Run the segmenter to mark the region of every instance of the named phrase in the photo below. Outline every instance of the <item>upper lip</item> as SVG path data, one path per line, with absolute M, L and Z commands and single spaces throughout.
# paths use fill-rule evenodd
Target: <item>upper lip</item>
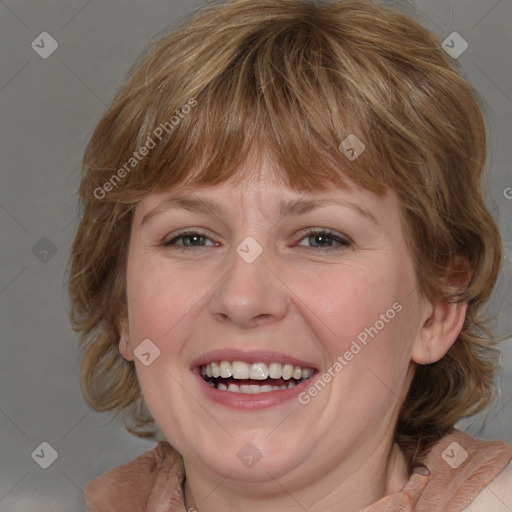
M 315 365 L 310 362 L 303 360 L 278 352 L 267 350 L 254 350 L 242 351 L 238 349 L 217 349 L 203 354 L 199 357 L 193 360 L 190 366 L 191 369 L 205 365 L 215 361 L 240 361 L 248 363 L 264 362 L 268 363 L 273 362 L 277 362 L 283 364 L 290 364 L 304 368 L 309 368 L 316 369 Z

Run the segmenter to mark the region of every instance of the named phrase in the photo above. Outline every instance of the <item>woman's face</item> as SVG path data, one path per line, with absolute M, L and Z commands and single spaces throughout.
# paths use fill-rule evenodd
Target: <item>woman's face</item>
M 303 194 L 295 193 L 263 166 L 261 180 L 246 181 L 241 188 L 228 184 L 179 192 L 188 200 L 176 201 L 178 190 L 150 195 L 135 207 L 127 267 L 128 317 L 119 349 L 125 358 L 134 360 L 146 403 L 164 436 L 183 456 L 186 464 L 214 474 L 256 482 L 268 481 L 270 477 L 299 482 L 329 471 L 345 462 L 359 468 L 383 442 L 391 443 L 397 415 L 411 379 L 411 352 L 425 316 L 425 307 L 419 297 L 413 265 L 400 222 L 398 201 L 394 195 L 378 196 L 353 185 L 348 189 L 335 188 Z M 218 371 L 231 378 L 214 378 Z

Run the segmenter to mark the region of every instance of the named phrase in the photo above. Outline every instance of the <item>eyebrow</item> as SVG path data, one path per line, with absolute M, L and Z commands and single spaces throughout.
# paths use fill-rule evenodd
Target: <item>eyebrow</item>
M 349 207 L 359 212 L 362 216 L 366 217 L 374 223 L 380 226 L 380 222 L 372 212 L 365 208 L 353 202 L 344 200 L 329 199 L 302 199 L 282 201 L 279 204 L 278 211 L 281 218 L 305 214 L 322 207 L 333 205 Z M 182 208 L 195 213 L 206 214 L 212 213 L 219 217 L 223 215 L 224 209 L 221 204 L 205 198 L 193 197 L 186 195 L 179 195 L 166 199 L 145 215 L 141 222 L 141 226 L 157 214 L 162 213 L 171 209 L 178 209 Z

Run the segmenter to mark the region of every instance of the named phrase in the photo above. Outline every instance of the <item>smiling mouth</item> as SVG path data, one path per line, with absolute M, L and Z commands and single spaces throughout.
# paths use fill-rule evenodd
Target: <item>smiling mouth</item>
M 249 394 L 254 394 L 289 389 L 309 379 L 315 373 L 313 368 L 297 366 L 290 364 L 256 362 L 251 364 L 241 361 L 216 361 L 200 366 L 200 374 L 204 381 L 211 387 L 221 391 Z

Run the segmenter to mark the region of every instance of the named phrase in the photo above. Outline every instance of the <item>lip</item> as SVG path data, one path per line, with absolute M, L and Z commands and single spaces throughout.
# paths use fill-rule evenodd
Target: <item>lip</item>
M 265 409 L 278 406 L 297 398 L 299 394 L 310 386 L 312 381 L 318 372 L 316 366 L 306 361 L 273 351 L 241 351 L 237 349 L 221 349 L 208 352 L 193 361 L 189 367 L 198 381 L 199 388 L 206 398 L 211 401 L 229 408 L 248 411 Z M 278 390 L 253 394 L 236 393 L 213 388 L 207 384 L 200 374 L 200 367 L 213 361 L 242 361 L 247 363 L 262 362 L 266 363 L 275 362 L 310 368 L 315 371 L 309 379 L 286 390 Z
M 262 362 L 267 363 L 275 362 L 283 364 L 291 364 L 295 366 L 307 367 L 317 371 L 316 366 L 310 362 L 292 357 L 285 354 L 273 351 L 264 351 L 260 350 L 242 351 L 238 349 L 219 349 L 205 353 L 191 362 L 190 367 L 191 371 L 213 361 L 240 361 L 248 363 Z

